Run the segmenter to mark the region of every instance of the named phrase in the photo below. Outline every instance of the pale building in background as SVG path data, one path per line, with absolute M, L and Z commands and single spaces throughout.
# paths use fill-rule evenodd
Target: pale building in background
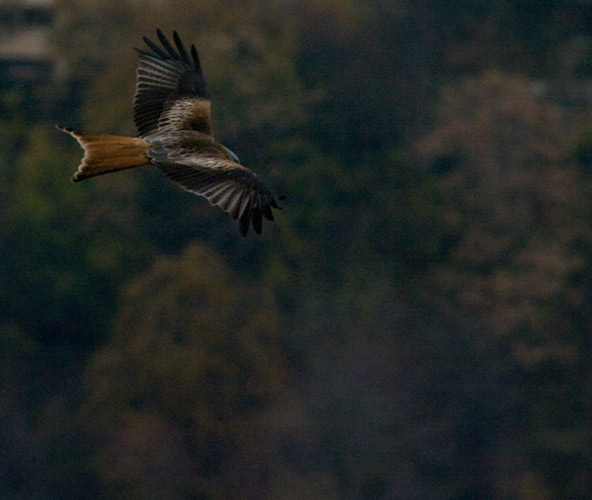
M 38 80 L 46 78 L 51 74 L 53 67 L 53 58 L 49 36 L 55 5 L 55 0 L 0 0 L 0 80 Z

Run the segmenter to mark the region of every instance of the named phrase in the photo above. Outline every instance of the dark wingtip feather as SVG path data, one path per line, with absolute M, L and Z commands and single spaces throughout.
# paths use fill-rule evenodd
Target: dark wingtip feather
M 148 56 L 152 56 L 154 55 L 145 50 L 137 48 L 134 47 L 133 51 L 134 50 L 140 54 L 143 55 Z
M 201 71 L 201 66 L 198 54 L 195 45 L 191 45 L 191 53 L 195 69 L 199 72 Z
M 262 230 L 262 219 L 261 202 L 261 198 L 259 194 L 255 198 L 255 202 L 252 207 L 251 212 L 251 218 L 254 230 L 255 230 L 256 234 L 261 234 Z
M 251 200 L 250 198 L 240 216 L 239 223 L 240 233 L 244 236 L 248 235 L 249 226 L 251 218 Z
M 240 232 L 242 236 L 246 236 L 248 234 L 249 226 L 250 221 L 249 212 L 245 211 L 239 220 L 239 226 Z
M 177 32 L 175 30 L 173 33 L 173 38 L 181 59 L 184 63 L 189 64 L 190 64 L 190 61 L 188 55 L 184 46 Z
M 157 45 L 149 39 L 147 37 L 143 37 L 143 40 L 150 49 L 160 58 L 165 60 L 169 58 L 169 56 Z M 154 55 L 152 54 L 147 54 L 152 56 Z
M 274 221 L 274 219 L 271 207 L 272 207 L 271 202 L 272 200 L 273 202 L 273 197 L 270 202 L 267 202 L 263 203 L 262 207 L 262 211 L 263 215 L 266 219 L 270 221 Z
M 263 212 L 263 216 L 264 216 L 266 220 L 273 222 L 275 221 L 273 214 L 269 206 L 266 206 L 266 207 Z
M 271 207 L 282 211 L 283 207 L 279 206 L 275 199 L 272 197 L 269 203 Z M 280 200 L 284 200 L 286 199 L 285 196 L 279 196 L 278 199 Z
M 157 31 L 157 35 L 161 43 L 166 50 L 170 55 L 171 58 L 175 60 L 179 60 L 179 55 L 177 52 L 170 43 L 169 41 L 159 28 Z

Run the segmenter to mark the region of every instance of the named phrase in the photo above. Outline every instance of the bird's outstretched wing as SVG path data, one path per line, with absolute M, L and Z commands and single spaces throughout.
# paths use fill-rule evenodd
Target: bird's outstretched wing
M 256 233 L 260 234 L 262 230 L 262 219 L 274 220 L 272 208 L 279 208 L 272 194 L 253 172 L 233 161 L 220 144 L 204 140 L 199 148 L 192 145 L 187 147 L 172 140 L 170 136 L 154 141 L 148 153 L 154 164 L 160 168 L 170 180 L 186 190 L 206 198 L 211 204 L 219 207 L 230 215 L 233 220 L 238 220 L 241 234 L 245 237 L 251 224 Z
M 192 45 L 188 54 L 176 31 L 173 35 L 174 47 L 160 30 L 156 30 L 161 46 L 144 37 L 145 42 L 149 50 L 136 49 L 140 54 L 137 72 L 136 90 L 133 103 L 133 117 L 139 136 L 143 138 L 152 134 L 172 131 L 191 130 L 210 134 L 210 103 L 196 47 Z
M 145 138 L 150 145 L 147 155 L 153 163 L 165 173 L 167 177 L 184 189 L 201 196 L 228 213 L 233 220 L 238 220 L 241 234 L 246 235 L 251 225 L 257 234 L 261 234 L 263 217 L 273 222 L 272 208 L 279 208 L 272 194 L 253 172 L 239 164 L 236 155 L 226 147 L 216 142 L 211 134 L 210 119 L 210 104 L 196 48 L 193 44 L 188 54 L 177 33 L 173 34 L 174 47 L 158 29 L 157 34 L 161 46 L 144 37 L 149 51 L 137 49 L 140 55 L 137 73 L 137 84 L 134 99 L 134 120 L 140 137 Z

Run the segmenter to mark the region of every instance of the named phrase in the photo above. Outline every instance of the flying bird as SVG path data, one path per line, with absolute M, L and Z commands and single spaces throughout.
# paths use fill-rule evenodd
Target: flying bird
M 128 137 L 86 132 L 58 125 L 57 128 L 73 136 L 84 150 L 84 156 L 73 178 L 77 182 L 87 178 L 146 165 L 155 165 L 172 181 L 184 189 L 203 197 L 229 214 L 233 220 L 238 220 L 241 234 L 246 237 L 251 224 L 258 235 L 262 230 L 262 219 L 274 220 L 272 209 L 279 208 L 273 195 L 252 171 L 241 165 L 237 155 L 213 138 L 210 121 L 210 101 L 195 44 L 187 52 L 177 32 L 173 33 L 174 47 L 161 31 L 156 30 L 160 45 L 144 37 L 147 49 L 136 49 L 139 54 L 135 94 L 133 100 L 133 118 L 139 137 Z

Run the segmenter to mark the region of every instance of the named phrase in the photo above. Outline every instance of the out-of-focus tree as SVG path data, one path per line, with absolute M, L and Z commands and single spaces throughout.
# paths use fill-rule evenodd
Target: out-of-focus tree
M 583 261 L 576 242 L 590 238 L 590 226 L 584 222 L 587 205 L 586 191 L 581 189 L 578 171 L 569 160 L 569 136 L 565 124 L 571 117 L 560 106 L 541 96 L 537 85 L 523 78 L 491 72 L 480 78 L 470 79 L 446 90 L 441 108 L 441 121 L 433 133 L 419 144 L 418 151 L 426 160 L 427 168 L 440 170 L 442 195 L 447 199 L 446 216 L 457 241 L 446 265 L 435 272 L 436 279 L 458 300 L 487 315 L 496 332 L 507 335 L 523 327 L 541 329 L 546 308 L 564 288 L 571 274 L 581 268 Z
M 122 281 L 141 265 L 151 248 L 134 228 L 134 205 L 118 203 L 117 186 L 109 199 L 103 198 L 91 185 L 79 186 L 70 183 L 72 171 L 80 158 L 79 153 L 69 150 L 62 134 L 54 130 L 53 124 L 40 120 L 33 124 L 14 109 L 15 118 L 2 137 L 6 148 L 2 153 L 1 175 L 0 252 L 0 341 L 3 353 L 0 364 L 6 385 L 6 405 L 2 408 L 7 424 L 0 435 L 12 458 L 8 477 L 2 477 L 1 490 L 15 493 L 15 498 L 77 498 L 94 494 L 93 481 L 83 458 L 88 442 L 78 431 L 76 420 L 80 374 L 94 348 L 101 342 L 113 319 L 112 308 Z
M 541 93 L 544 88 L 524 78 L 497 72 L 489 72 L 479 78 L 471 78 L 444 91 L 439 126 L 417 147 L 428 168 L 439 170 L 441 189 L 447 199 L 446 216 L 457 241 L 444 264 L 433 269 L 431 276 L 452 303 L 461 304 L 479 318 L 489 335 L 496 335 L 510 342 L 513 361 L 528 396 L 525 401 L 528 415 L 521 428 L 531 439 L 529 444 L 521 443 L 531 468 L 514 486 L 555 496 L 581 498 L 587 487 L 582 481 L 582 457 L 589 442 L 584 436 L 590 435 L 582 407 L 575 408 L 565 398 L 581 400 L 591 373 L 581 369 L 581 361 L 591 351 L 579 324 L 573 324 L 570 303 L 588 289 L 573 285 L 575 277 L 585 274 L 585 253 L 592 239 L 592 228 L 587 218 L 590 208 L 590 193 L 569 154 L 573 130 L 565 125 L 576 120 L 577 116 Z M 559 481 L 544 464 L 542 457 L 569 463 L 570 472 Z
M 100 458 L 98 469 L 109 498 L 121 491 L 122 498 L 145 498 L 147 490 L 155 498 L 243 498 L 239 492 L 233 491 L 229 463 L 242 443 L 250 439 L 257 415 L 277 398 L 283 384 L 284 371 L 277 330 L 277 316 L 272 297 L 263 289 L 230 272 L 216 254 L 199 245 L 190 245 L 180 257 L 161 259 L 126 288 L 116 322 L 112 341 L 96 356 L 87 373 L 89 393 L 84 414 L 89 428 L 106 438 L 98 447 Z

